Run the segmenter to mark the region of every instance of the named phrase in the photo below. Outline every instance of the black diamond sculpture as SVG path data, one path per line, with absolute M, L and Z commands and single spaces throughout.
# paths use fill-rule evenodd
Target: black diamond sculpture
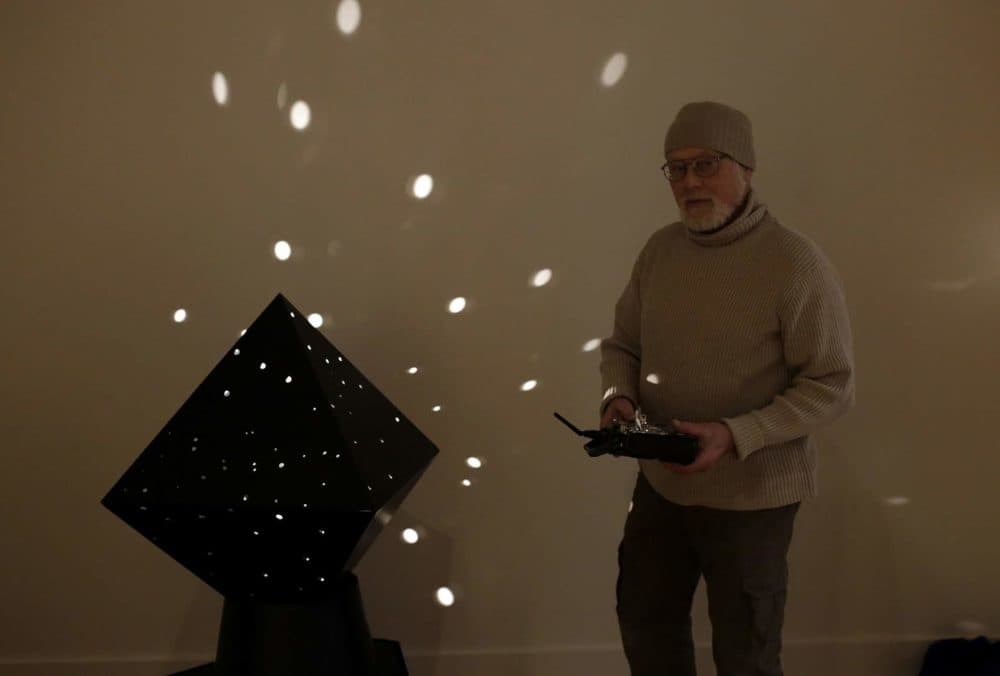
M 438 452 L 436 446 L 279 293 L 105 496 L 102 504 L 225 597 L 215 663 L 183 672 L 221 676 L 405 675 L 407 671 L 398 642 L 371 639 L 356 578 L 351 571 Z

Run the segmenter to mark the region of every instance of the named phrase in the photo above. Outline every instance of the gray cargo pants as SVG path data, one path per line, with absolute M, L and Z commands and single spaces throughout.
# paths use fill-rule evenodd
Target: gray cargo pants
M 799 503 L 771 509 L 738 511 L 682 506 L 668 501 L 651 487 L 640 471 L 619 552 L 619 574 L 617 584 L 617 612 L 624 650 L 633 676 L 696 676 L 691 619 L 692 598 L 701 575 L 705 576 L 717 676 L 782 676 L 781 638 L 787 583 L 787 554 Z

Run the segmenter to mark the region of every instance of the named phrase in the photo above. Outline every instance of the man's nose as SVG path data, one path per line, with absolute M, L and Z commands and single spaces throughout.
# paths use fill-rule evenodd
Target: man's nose
M 702 179 L 695 174 L 692 167 L 688 167 L 683 178 L 682 183 L 685 188 L 700 187 L 702 183 Z

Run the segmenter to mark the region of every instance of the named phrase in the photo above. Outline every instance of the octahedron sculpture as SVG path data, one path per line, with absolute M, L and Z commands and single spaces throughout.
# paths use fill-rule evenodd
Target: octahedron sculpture
M 235 675 L 341 673 L 362 675 L 407 673 L 400 656 L 393 667 L 385 654 L 399 654 L 398 645 L 370 640 L 352 570 L 437 453 L 437 448 L 280 293 L 228 352 L 101 501 L 109 509 L 226 598 L 216 663 L 187 673 Z

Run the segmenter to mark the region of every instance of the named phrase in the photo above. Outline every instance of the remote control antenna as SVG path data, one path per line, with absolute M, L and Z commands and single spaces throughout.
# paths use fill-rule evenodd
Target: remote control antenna
M 557 412 L 554 412 L 555 417 L 569 428 L 578 435 L 581 436 L 589 437 L 591 436 L 582 431 L 575 426 Z

